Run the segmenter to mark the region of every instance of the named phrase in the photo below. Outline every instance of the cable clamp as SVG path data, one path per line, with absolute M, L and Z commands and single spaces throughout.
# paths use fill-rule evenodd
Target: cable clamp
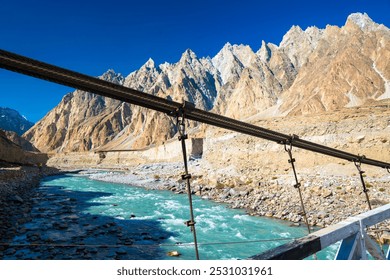
M 364 155 L 360 156 L 360 155 L 357 156 L 359 157 L 353 160 L 354 164 L 358 170 L 360 174 L 366 173 L 364 172 L 366 171 L 362 171 L 361 168 L 362 159 L 366 158 L 365 157 Z
M 294 188 L 298 188 L 297 189 L 301 187 L 301 183 L 297 182 L 299 183 L 294 184 Z
M 188 227 L 191 227 L 195 225 L 197 223 L 195 222 L 190 220 L 183 223 Z
M 299 136 L 295 134 L 291 134 L 289 138 L 281 142 L 281 144 L 284 144 L 284 148 L 286 152 L 290 153 L 292 150 L 292 144 L 294 140 L 299 139 Z M 289 145 L 289 147 L 286 146 Z
M 183 174 L 182 176 L 181 174 L 182 180 L 191 179 L 192 175 L 191 177 L 191 174 Z

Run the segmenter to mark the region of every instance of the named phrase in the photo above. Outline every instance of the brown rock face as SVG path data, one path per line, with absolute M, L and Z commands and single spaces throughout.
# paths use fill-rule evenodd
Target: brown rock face
M 45 164 L 47 161 L 47 155 L 36 152 L 27 151 L 22 149 L 23 148 L 6 137 L 8 133 L 0 129 L 0 162 L 12 163 L 13 164 L 32 165 Z
M 23 150 L 28 151 L 34 152 L 38 152 L 40 151 L 33 146 L 30 142 L 20 136 L 15 132 L 11 131 L 5 131 L 5 133 L 6 137 L 18 146 L 22 148 Z
M 180 102 L 184 99 L 194 103 L 197 108 L 214 111 L 232 118 L 253 120 L 266 117 L 309 114 L 332 111 L 390 98 L 390 30 L 386 27 L 375 23 L 365 14 L 351 14 L 343 27 L 329 26 L 322 30 L 315 27 L 310 27 L 303 31 L 300 27 L 294 26 L 287 32 L 279 46 L 263 42 L 261 47 L 256 53 L 248 46 L 226 44 L 214 58 L 199 58 L 190 50 L 185 51 L 179 61 L 174 64 L 166 63 L 156 66 L 151 58 L 138 70 L 124 78 L 110 70 L 100 78 L 155 95 Z M 138 149 L 163 143 L 175 136 L 176 130 L 171 119 L 163 114 L 77 90 L 64 97 L 62 101 L 39 122 L 23 136 L 29 140 L 40 150 L 45 152 L 52 151 L 63 152 L 103 149 Z M 189 123 L 190 128 L 197 127 L 197 123 Z
M 365 15 L 356 16 L 351 14 L 344 27 L 327 26 L 318 42 L 316 47 L 311 53 L 306 62 L 301 67 L 293 84 L 282 96 L 283 104 L 280 108 L 281 111 L 296 115 L 335 110 L 345 107 L 352 107 L 361 105 L 370 100 L 378 100 L 390 97 L 388 90 L 388 78 L 390 74 L 390 29 L 374 23 Z

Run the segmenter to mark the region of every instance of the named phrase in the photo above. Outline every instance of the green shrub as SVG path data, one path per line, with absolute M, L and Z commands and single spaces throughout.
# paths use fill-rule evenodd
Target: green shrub
M 374 186 L 370 183 L 367 183 L 365 184 L 367 188 L 372 188 Z

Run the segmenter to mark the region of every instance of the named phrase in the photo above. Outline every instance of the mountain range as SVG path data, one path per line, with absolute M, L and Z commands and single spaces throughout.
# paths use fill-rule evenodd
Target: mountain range
M 28 130 L 35 124 L 31 122 L 30 122 L 17 111 L 13 109 L 0 107 L 0 129 L 2 129 L 6 131 L 12 131 L 18 134 L 19 135 L 21 135 Z
M 358 106 L 368 102 L 390 98 L 390 30 L 386 26 L 373 22 L 367 14 L 355 13 L 348 17 L 344 26 L 340 27 L 327 25 L 323 30 L 313 26 L 303 30 L 298 26 L 293 26 L 284 36 L 279 45 L 262 41 L 260 49 L 256 51 L 245 45 L 232 45 L 228 43 L 213 57 L 199 57 L 190 49 L 186 50 L 177 63 L 165 63 L 157 66 L 151 58 L 138 70 L 130 73 L 126 78 L 110 69 L 99 78 L 161 97 L 177 101 L 187 100 L 195 104 L 197 108 L 208 110 L 233 118 L 245 120 L 291 115 L 307 115 L 336 110 L 346 107 Z M 63 152 L 114 149 L 139 149 L 164 143 L 173 137 L 177 131 L 171 119 L 163 114 L 79 90 L 63 96 L 62 101 L 28 131 L 23 136 L 43 152 Z M 199 127 L 197 123 L 190 123 L 190 128 Z

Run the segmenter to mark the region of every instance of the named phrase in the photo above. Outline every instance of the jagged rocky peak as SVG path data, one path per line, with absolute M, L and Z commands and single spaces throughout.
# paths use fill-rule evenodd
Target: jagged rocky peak
M 295 68 L 299 69 L 307 60 L 310 55 L 317 46 L 318 42 L 323 35 L 323 31 L 315 27 L 309 27 L 304 31 L 298 26 L 292 26 L 290 30 L 284 35 L 282 40 L 279 46 L 287 55 L 293 64 Z
M 159 90 L 153 89 L 153 88 L 162 70 L 158 66 L 157 69 L 153 59 L 149 58 L 146 62 L 140 69 L 133 72 L 128 75 L 125 79 L 123 84 L 124 86 L 143 91 L 154 94 Z
M 124 77 L 119 73 L 116 73 L 113 69 L 109 69 L 109 70 L 102 74 L 102 75 L 98 77 L 103 80 L 117 84 L 118 84 L 122 85 L 124 81 Z
M 388 85 L 386 77 L 390 76 L 390 68 L 381 62 L 389 62 L 390 47 L 389 40 L 390 30 L 374 23 L 367 15 L 357 13 L 349 16 L 346 25 L 342 27 L 328 25 L 322 34 L 305 65 L 301 67 L 293 84 L 283 95 L 283 103 L 280 110 L 294 114 L 310 114 L 314 112 L 329 111 L 341 108 L 358 106 L 386 95 Z M 300 51 L 305 47 L 302 43 Z M 289 54 L 293 54 L 291 48 Z
M 235 58 L 245 67 L 247 67 L 250 65 L 251 61 L 254 57 L 254 53 L 250 46 L 241 44 L 239 45 L 235 45 L 237 44 L 231 45 L 228 41 L 225 45 L 217 55 L 213 58 L 212 57 L 212 61 L 214 65 L 217 69 L 220 69 L 226 65 L 226 62 Z
M 191 49 L 187 49 L 182 55 L 180 60 L 179 63 L 191 63 L 189 64 L 193 63 L 193 61 L 198 59 L 196 55 Z
M 308 37 L 312 45 L 316 46 L 319 40 L 322 38 L 324 31 L 323 29 L 320 29 L 315 26 L 310 26 L 304 31 L 307 36 L 308 34 Z
M 260 49 L 257 52 L 257 54 L 263 62 L 267 62 L 271 59 L 272 53 L 272 49 L 277 48 L 275 45 L 269 43 L 267 44 L 263 39 L 262 42 Z
M 293 25 L 285 35 L 284 35 L 280 44 L 280 47 L 283 47 L 294 42 L 291 42 L 295 39 L 302 37 L 304 35 L 304 31 L 302 30 L 300 26 L 294 25 Z
M 366 31 L 371 31 L 376 30 L 379 26 L 380 25 L 376 23 L 365 13 L 354 13 L 348 16 L 348 17 L 345 25 L 347 26 L 348 24 L 352 23 L 358 26 L 361 30 Z
M 149 58 L 145 64 L 141 67 L 141 69 L 150 70 L 155 68 L 155 63 L 153 59 L 151 58 Z
M 255 61 L 257 57 L 251 48 L 247 45 L 231 45 L 230 43 L 226 43 L 224 47 L 213 57 L 211 61 L 215 68 L 219 71 L 222 84 L 226 84 L 231 79 L 236 80 L 244 68 L 249 67 Z

